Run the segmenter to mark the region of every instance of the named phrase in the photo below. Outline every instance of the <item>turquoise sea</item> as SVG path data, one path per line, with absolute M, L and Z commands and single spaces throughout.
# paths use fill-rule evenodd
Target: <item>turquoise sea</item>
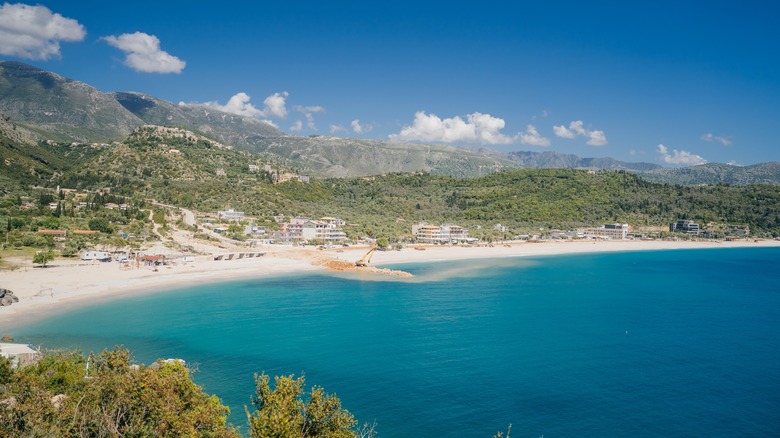
M 10 330 L 18 341 L 54 348 L 76 348 L 88 353 L 121 344 L 132 350 L 138 362 L 149 363 L 157 358 L 179 357 L 198 367 L 195 379 L 231 407 L 233 424 L 245 425 L 243 405 L 250 405 L 254 373 L 305 374 L 307 382 L 336 393 L 361 422 L 376 422 L 381 437 L 488 437 L 512 424 L 512 437 L 780 436 L 780 247 L 639 252 L 426 263 L 399 267 L 417 275 L 412 281 L 307 274 L 207 285 L 153 295 L 144 295 L 77 309 Z

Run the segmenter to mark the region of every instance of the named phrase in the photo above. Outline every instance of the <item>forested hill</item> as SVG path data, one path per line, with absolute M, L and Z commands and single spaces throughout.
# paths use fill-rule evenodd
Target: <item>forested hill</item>
M 710 163 L 691 167 L 670 169 L 660 168 L 638 173 L 643 178 L 660 183 L 690 185 L 715 184 L 747 185 L 760 183 L 767 184 L 780 184 L 780 162 L 769 162 L 746 166 L 740 166 L 717 163 Z
M 310 183 L 291 182 L 277 185 L 260 184 L 243 179 L 230 178 L 219 181 L 212 179 L 198 181 L 170 180 L 162 191 L 156 183 L 141 193 L 175 204 L 181 204 L 208 211 L 228 205 L 270 222 L 270 215 L 281 213 L 290 216 L 301 214 L 314 217 L 339 216 L 352 225 L 348 231 L 354 236 L 379 236 L 398 237 L 409 233 L 411 225 L 420 221 L 436 223 L 454 222 L 474 230 L 485 227 L 476 236 L 488 235 L 496 223 L 503 224 L 515 232 L 528 232 L 543 229 L 570 229 L 616 222 L 628 223 L 633 227 L 664 227 L 679 219 L 692 219 L 714 230 L 732 224 L 748 225 L 755 235 L 780 236 L 780 186 L 765 185 L 741 186 L 704 186 L 690 187 L 658 184 L 646 181 L 631 173 L 610 171 L 597 172 L 571 169 L 524 169 L 496 173 L 478 178 L 462 179 L 425 173 L 395 174 L 364 178 L 314 180 Z

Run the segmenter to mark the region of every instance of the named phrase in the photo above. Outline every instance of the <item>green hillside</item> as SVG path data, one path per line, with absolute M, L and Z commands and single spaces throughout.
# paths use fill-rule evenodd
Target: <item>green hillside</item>
M 661 168 L 638 173 L 644 178 L 652 181 L 669 184 L 695 185 L 704 184 L 728 184 L 732 185 L 767 184 L 780 184 L 780 162 L 770 162 L 747 166 L 740 166 L 717 163 L 712 163 L 684 168 L 666 169 Z
M 459 177 L 471 177 L 485 175 L 497 171 L 518 168 L 516 164 L 505 159 L 476 154 L 460 148 L 446 145 L 436 145 L 397 143 L 372 140 L 317 136 L 303 137 L 286 136 L 288 137 L 256 139 L 251 149 L 255 151 L 266 152 L 296 162 L 300 168 L 314 175 L 329 177 L 343 177 L 368 176 L 391 172 L 407 172 L 422 171 Z

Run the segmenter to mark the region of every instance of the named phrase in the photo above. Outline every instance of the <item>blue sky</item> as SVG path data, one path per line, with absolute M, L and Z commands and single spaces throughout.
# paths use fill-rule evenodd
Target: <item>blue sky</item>
M 0 9 L 0 58 L 21 61 L 88 83 L 104 91 L 139 91 L 173 102 L 205 104 L 267 120 L 288 133 L 489 146 L 504 150 L 552 151 L 676 166 L 710 162 L 745 164 L 780 160 L 777 126 L 780 120 L 780 5 L 774 2 L 404 2 L 262 2 L 238 1 L 204 2 L 161 1 L 105 2 L 64 0 L 35 3 L 4 3 Z

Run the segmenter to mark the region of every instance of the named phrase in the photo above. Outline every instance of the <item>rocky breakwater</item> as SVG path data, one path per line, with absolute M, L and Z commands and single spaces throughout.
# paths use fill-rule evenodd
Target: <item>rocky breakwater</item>
M 0 306 L 8 306 L 19 301 L 18 297 L 15 296 L 12 291 L 8 290 L 9 289 L 0 288 Z
M 397 270 L 393 270 L 386 268 L 379 268 L 367 266 L 356 266 L 355 262 L 350 262 L 342 260 L 330 259 L 321 264 L 331 270 L 342 272 L 366 272 L 385 275 L 389 275 L 401 277 L 412 277 L 412 274 L 404 271 Z

